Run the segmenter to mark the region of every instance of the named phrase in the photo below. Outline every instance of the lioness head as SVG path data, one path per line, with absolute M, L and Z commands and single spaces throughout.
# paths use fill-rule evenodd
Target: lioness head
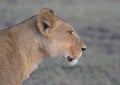
M 82 54 L 82 53 L 86 48 L 86 47 L 85 43 L 81 40 L 79 36 L 75 30 L 74 27 L 69 24 L 58 17 L 54 14 L 53 10 L 46 8 L 44 9 L 42 9 L 39 14 L 37 18 L 38 26 L 42 36 L 46 38 L 50 42 L 49 47 L 47 51 L 47 52 L 51 57 L 60 56 L 65 58 L 72 67 L 74 65 L 77 64 L 78 60 Z

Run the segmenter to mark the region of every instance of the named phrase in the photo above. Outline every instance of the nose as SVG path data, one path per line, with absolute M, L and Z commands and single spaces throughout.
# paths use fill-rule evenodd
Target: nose
M 84 51 L 86 50 L 86 47 L 83 47 L 81 48 L 83 52 Z

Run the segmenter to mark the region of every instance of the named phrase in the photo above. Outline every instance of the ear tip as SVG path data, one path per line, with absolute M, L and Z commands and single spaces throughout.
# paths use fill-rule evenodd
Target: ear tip
M 39 11 L 41 12 L 49 12 L 53 14 L 54 14 L 53 10 L 50 8 L 44 8 Z

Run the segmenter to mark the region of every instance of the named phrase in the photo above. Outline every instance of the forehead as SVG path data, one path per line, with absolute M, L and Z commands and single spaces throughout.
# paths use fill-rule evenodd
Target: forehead
M 59 19 L 58 24 L 58 28 L 59 30 L 63 30 L 66 31 L 64 30 L 69 31 L 74 30 L 74 27 L 65 21 L 61 19 Z

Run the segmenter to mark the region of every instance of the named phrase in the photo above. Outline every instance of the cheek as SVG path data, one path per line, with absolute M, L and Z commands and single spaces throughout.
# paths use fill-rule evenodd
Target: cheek
M 71 47 L 70 52 L 73 57 L 77 59 L 78 57 L 79 59 L 82 54 L 82 49 L 81 51 L 78 47 L 74 48 L 76 47 Z
M 54 39 L 61 41 L 59 42 L 64 42 L 64 40 L 68 40 L 69 38 L 68 39 L 69 35 L 65 32 L 61 31 L 60 32 L 58 31 L 57 30 L 53 36 L 56 38 Z

